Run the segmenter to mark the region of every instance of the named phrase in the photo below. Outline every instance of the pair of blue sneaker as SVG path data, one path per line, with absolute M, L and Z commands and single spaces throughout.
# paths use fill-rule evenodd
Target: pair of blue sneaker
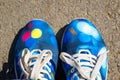
M 108 66 L 108 60 L 107 55 L 108 51 L 107 50 L 104 42 L 100 34 L 94 25 L 89 21 L 85 19 L 75 19 L 68 25 L 67 26 L 64 32 L 63 38 L 62 38 L 60 58 L 62 61 L 63 66 L 66 77 L 67 80 L 106 80 L 107 76 Z M 36 20 L 38 19 L 30 21 L 26 26 L 25 26 L 20 35 L 16 44 L 15 51 L 14 65 L 15 69 L 16 78 L 19 79 L 30 79 L 49 80 L 54 80 L 55 73 L 57 69 L 58 59 L 58 53 L 59 53 L 57 41 L 53 31 L 50 27 L 49 24 L 42 20 Z

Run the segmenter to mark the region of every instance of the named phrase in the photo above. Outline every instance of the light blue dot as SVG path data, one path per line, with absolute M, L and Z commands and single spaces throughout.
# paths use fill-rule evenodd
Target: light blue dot
M 80 42 L 87 43 L 85 42 L 90 42 L 91 40 L 91 36 L 89 35 L 83 34 L 85 33 L 80 33 L 78 39 L 79 37 Z

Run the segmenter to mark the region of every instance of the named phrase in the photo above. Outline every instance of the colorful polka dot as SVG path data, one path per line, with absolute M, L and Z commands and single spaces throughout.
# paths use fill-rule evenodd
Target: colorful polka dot
M 39 29 L 34 29 L 31 34 L 32 38 L 40 38 L 42 35 L 42 31 Z
M 28 28 L 32 28 L 33 26 L 32 22 L 31 24 L 30 22 L 28 25 Z
M 72 28 L 70 28 L 69 30 L 74 36 L 76 34 L 75 30 Z
M 24 41 L 26 41 L 30 36 L 30 31 L 27 31 L 23 34 L 22 39 Z

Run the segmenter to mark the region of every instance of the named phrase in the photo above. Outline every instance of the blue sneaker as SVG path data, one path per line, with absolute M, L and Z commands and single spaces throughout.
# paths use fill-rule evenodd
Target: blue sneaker
M 64 33 L 62 41 L 62 53 L 60 54 L 60 58 L 62 61 L 63 66 L 66 76 L 67 80 L 106 80 L 107 76 L 108 68 L 108 60 L 107 55 L 108 51 L 107 50 L 104 42 L 100 34 L 96 28 L 90 21 L 83 19 L 75 19 L 68 25 Z
M 50 27 L 46 22 L 42 20 L 37 20 L 37 19 L 29 22 L 23 29 L 17 41 L 15 49 L 15 54 L 14 63 L 16 78 L 19 79 L 31 79 L 48 80 L 54 80 L 54 77 L 57 66 L 58 58 L 58 47 L 57 43 L 56 38 L 53 31 Z

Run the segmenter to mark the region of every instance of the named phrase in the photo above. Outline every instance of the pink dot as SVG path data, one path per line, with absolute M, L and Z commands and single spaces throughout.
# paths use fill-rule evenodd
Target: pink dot
M 22 39 L 24 41 L 26 41 L 30 36 L 30 31 L 27 31 L 23 34 Z
M 28 26 L 28 28 L 32 28 L 33 24 L 31 23 L 29 23 Z

